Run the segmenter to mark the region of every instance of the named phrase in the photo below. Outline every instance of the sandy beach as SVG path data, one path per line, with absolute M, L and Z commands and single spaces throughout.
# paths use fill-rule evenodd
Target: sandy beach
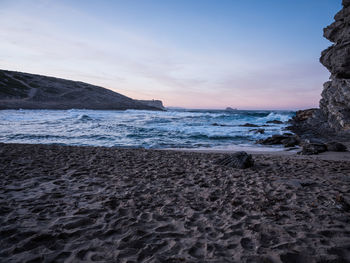
M 199 262 L 350 262 L 350 162 L 296 157 L 292 155 L 254 155 L 255 166 L 244 170 L 214 164 L 217 159 L 222 158 L 223 153 L 201 153 L 170 151 L 41 145 L 0 144 L 0 198 L 0 262 Z

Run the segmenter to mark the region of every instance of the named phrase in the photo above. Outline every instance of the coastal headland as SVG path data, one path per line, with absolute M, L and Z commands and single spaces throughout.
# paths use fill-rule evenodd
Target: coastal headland
M 79 109 L 108 110 L 125 110 L 129 109 L 146 110 L 165 110 L 160 100 L 145 100 L 141 101 L 133 99 L 108 89 L 89 84 L 82 82 L 69 80 L 33 74 L 4 70 L 0 70 L 0 109 Z

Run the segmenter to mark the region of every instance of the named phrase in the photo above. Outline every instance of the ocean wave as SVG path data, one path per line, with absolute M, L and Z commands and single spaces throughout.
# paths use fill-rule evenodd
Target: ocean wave
M 121 111 L 74 110 L 45 110 L 41 111 L 29 110 L 20 111 L 16 110 L 10 111 L 0 111 L 0 142 L 45 143 L 58 143 L 68 145 L 114 146 L 125 147 L 163 148 L 168 147 L 176 148 L 180 147 L 193 148 L 202 146 L 209 147 L 227 147 L 241 143 L 253 144 L 256 139 L 263 139 L 275 133 L 282 133 L 284 125 L 271 125 L 267 127 L 261 127 L 265 130 L 265 134 L 257 134 L 248 127 L 239 127 L 240 124 L 249 123 L 261 126 L 270 120 L 286 121 L 293 116 L 294 112 L 264 111 L 243 111 L 227 112 L 222 110 L 196 111 L 174 111 L 160 112 L 131 110 Z
M 280 113 L 272 112 L 265 117 L 259 119 L 259 121 L 267 121 L 278 120 L 284 122 L 288 121 L 292 116 L 292 114 L 288 112 L 284 113 Z
M 84 114 L 80 114 L 82 115 L 78 115 L 77 120 L 82 121 L 91 121 L 94 119 L 90 117 L 91 116 Z

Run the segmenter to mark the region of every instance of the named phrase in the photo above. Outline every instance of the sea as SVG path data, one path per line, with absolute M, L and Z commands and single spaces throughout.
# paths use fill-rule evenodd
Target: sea
M 131 148 L 174 149 L 180 148 L 193 149 L 221 149 L 225 150 L 236 149 L 240 147 L 249 147 L 255 150 L 266 150 L 266 146 L 262 146 L 255 143 L 257 140 L 266 138 L 274 134 L 281 134 L 285 132 L 286 122 L 296 113 L 292 111 L 244 110 L 227 111 L 223 110 L 195 110 L 181 109 L 162 111 L 149 111 L 137 110 L 115 111 L 74 109 L 70 110 L 0 110 L 0 142 L 10 143 L 52 144 L 67 145 L 116 147 Z M 260 127 L 241 127 L 247 123 L 257 125 Z M 273 120 L 283 121 L 283 124 L 266 123 Z M 270 146 L 271 150 L 281 150 L 281 146 Z M 254 129 L 264 129 L 264 134 L 258 133 Z

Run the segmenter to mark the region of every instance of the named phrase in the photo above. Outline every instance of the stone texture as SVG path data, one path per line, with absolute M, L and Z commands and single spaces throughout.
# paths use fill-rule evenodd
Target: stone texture
M 326 142 L 327 151 L 341 152 L 345 152 L 347 149 L 347 148 L 344 144 L 337 142 L 328 142 L 327 144 Z
M 343 0 L 342 3 L 344 7 L 349 7 L 350 5 L 350 0 Z
M 322 52 L 320 61 L 331 73 L 330 81 L 325 83 L 320 102 L 320 109 L 325 117 L 329 127 L 333 130 L 343 132 L 350 132 L 350 0 L 343 0 L 343 9 L 336 14 L 333 23 L 324 29 L 324 37 L 334 43 L 334 44 Z
M 256 143 L 266 145 L 284 145 L 284 147 L 293 147 L 300 144 L 300 141 L 298 137 L 292 134 L 287 134 L 281 135 L 276 134 L 270 137 L 256 141 Z
M 319 143 L 307 143 L 309 144 L 304 144 L 304 145 L 301 152 L 302 155 L 312 155 L 322 153 L 327 151 L 327 146 L 325 144 Z
M 235 168 L 243 169 L 251 167 L 254 165 L 254 161 L 252 157 L 252 155 L 245 153 L 247 152 L 240 151 L 242 152 L 237 152 L 232 154 L 228 154 L 223 158 L 216 161 L 215 164 L 229 166 Z

